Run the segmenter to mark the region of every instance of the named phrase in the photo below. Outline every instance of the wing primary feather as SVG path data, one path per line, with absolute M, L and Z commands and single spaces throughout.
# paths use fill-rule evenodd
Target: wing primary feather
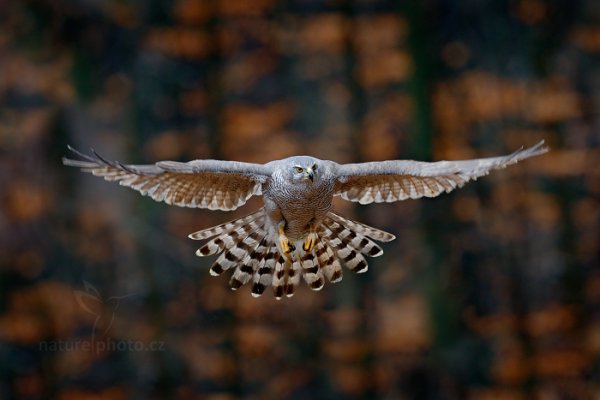
M 67 145 L 68 150 L 69 150 L 74 153 L 80 157 L 92 162 L 98 161 L 88 155 L 81 152 L 69 145 Z M 65 157 L 62 158 L 65 159 Z
M 117 163 L 107 160 L 99 154 L 96 150 L 92 148 L 91 151 L 97 159 L 107 166 L 109 166 L 117 168 L 119 167 Z

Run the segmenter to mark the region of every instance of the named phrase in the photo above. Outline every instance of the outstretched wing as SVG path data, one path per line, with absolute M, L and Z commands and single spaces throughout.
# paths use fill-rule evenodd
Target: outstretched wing
M 230 161 L 210 160 L 196 160 L 185 163 L 170 161 L 164 161 L 148 165 L 126 165 L 118 162 L 106 160 L 92 150 L 92 155 L 86 155 L 70 147 L 68 148 L 83 159 L 75 160 L 63 158 L 64 165 L 78 167 L 84 171 L 103 178 L 108 181 L 118 181 L 121 185 L 130 187 L 157 201 L 163 201 L 171 205 L 195 208 L 207 208 L 213 210 L 233 210 L 241 206 L 253 195 L 261 195 L 261 184 L 271 175 L 271 169 L 265 165 Z
M 544 140 L 527 149 L 521 149 L 507 156 L 457 161 L 422 162 L 407 160 L 399 160 L 350 164 L 346 164 L 338 166 L 338 180 L 336 184 L 335 194 L 347 200 L 363 204 L 388 202 L 425 197 L 434 197 L 444 192 L 449 192 L 456 188 L 462 187 L 466 182 L 488 174 L 491 170 L 503 168 L 527 158 L 539 155 L 547 152 L 548 148 L 544 146 Z

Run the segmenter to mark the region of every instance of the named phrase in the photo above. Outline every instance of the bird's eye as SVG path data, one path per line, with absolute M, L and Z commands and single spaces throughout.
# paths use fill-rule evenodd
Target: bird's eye
M 301 173 L 303 172 L 303 168 L 301 167 L 296 166 L 295 169 L 296 172 Z
M 317 170 L 317 164 L 315 164 L 312 166 L 312 170 L 315 171 Z

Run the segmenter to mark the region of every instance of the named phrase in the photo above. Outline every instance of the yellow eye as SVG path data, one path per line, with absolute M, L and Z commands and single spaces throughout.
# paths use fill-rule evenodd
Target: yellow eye
M 303 172 L 303 168 L 301 167 L 296 166 L 295 169 L 296 172 L 301 173 Z

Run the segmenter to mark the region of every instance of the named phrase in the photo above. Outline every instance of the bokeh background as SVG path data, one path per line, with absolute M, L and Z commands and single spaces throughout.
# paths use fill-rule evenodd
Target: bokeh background
M 0 399 L 362 399 L 600 399 L 600 3 L 593 0 L 289 0 L 6 0 L 0 2 Z M 346 271 L 343 281 L 314 294 L 303 285 L 295 297 L 276 302 L 270 292 L 255 300 L 246 288 L 231 293 L 227 276 L 213 278 L 207 273 L 211 260 L 197 258 L 187 234 L 248 213 L 261 205 L 257 200 L 233 213 L 174 208 L 61 165 L 68 144 L 129 163 L 214 158 L 261 162 L 302 153 L 343 162 L 407 158 L 423 160 L 457 159 L 505 154 L 543 139 L 553 148 L 549 154 L 493 174 L 451 194 L 432 199 L 363 207 L 336 201 L 337 211 L 397 234 L 397 240 L 384 246 L 385 256 L 372 261 L 368 273 L 358 276 Z

